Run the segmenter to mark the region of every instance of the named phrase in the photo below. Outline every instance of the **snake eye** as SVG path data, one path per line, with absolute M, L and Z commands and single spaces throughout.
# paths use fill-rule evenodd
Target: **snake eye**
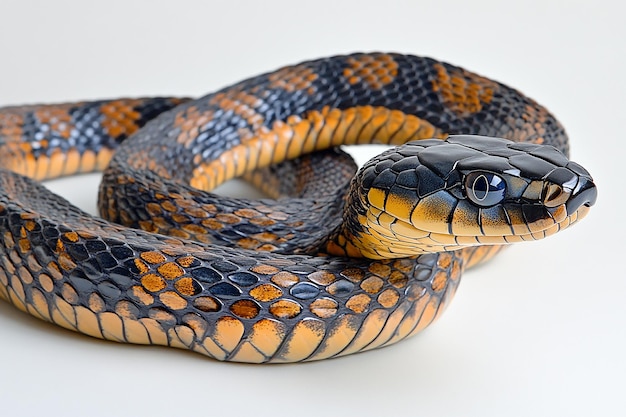
M 474 172 L 467 175 L 465 181 L 465 187 L 468 198 L 474 203 L 482 207 L 488 207 L 499 203 L 504 199 L 506 192 L 506 184 L 504 180 L 495 174 L 487 172 Z

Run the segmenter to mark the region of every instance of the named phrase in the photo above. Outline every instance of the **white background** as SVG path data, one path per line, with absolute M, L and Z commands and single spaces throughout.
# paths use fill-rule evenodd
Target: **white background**
M 572 1 L 528 0 L 517 2 L 475 1 L 231 1 L 0 1 L 0 105 L 95 98 L 173 94 L 197 96 L 252 75 L 306 59 L 355 51 L 385 50 L 426 55 L 449 61 L 516 87 L 550 108 L 566 126 L 571 138 L 573 159 L 590 169 L 599 187 L 599 202 L 582 224 L 545 241 L 515 246 L 488 265 L 467 273 L 454 301 L 442 319 L 424 333 L 392 347 L 340 359 L 302 365 L 262 366 L 223 364 L 195 354 L 164 348 L 129 346 L 95 340 L 34 320 L 0 302 L 0 414 L 4 416 L 137 416 L 148 415 L 353 416 L 611 416 L 626 415 L 626 308 L 624 194 L 626 73 L 625 16 L 621 1 Z M 56 182 L 54 188 L 93 212 L 97 176 Z

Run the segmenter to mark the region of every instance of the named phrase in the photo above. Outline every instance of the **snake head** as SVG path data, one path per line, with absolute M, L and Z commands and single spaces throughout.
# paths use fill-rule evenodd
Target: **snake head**
M 354 231 L 349 238 L 351 244 L 364 256 L 372 258 L 412 256 L 423 253 L 454 250 L 469 246 L 502 244 L 541 239 L 567 227 L 584 217 L 595 202 L 597 190 L 589 173 L 552 146 L 514 142 L 505 139 L 464 135 L 448 137 L 445 141 L 435 139 L 416 141 L 389 150 L 365 164 L 353 181 L 352 203 L 346 211 L 346 220 Z

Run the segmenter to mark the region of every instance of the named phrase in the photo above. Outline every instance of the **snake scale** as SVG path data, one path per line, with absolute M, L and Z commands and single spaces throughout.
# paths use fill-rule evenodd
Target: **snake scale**
M 169 346 L 191 350 L 219 360 L 257 363 L 320 360 L 390 345 L 424 329 L 441 315 L 456 291 L 463 270 L 489 258 L 507 243 L 540 239 L 565 228 L 582 218 L 596 199 L 596 188 L 587 170 L 568 159 L 568 142 L 563 127 L 545 108 L 511 88 L 461 68 L 428 58 L 388 53 L 366 53 L 317 59 L 256 76 L 196 100 L 169 98 L 121 99 L 78 103 L 8 107 L 0 110 L 0 297 L 35 317 L 83 334 L 118 342 Z M 86 214 L 39 184 L 39 180 L 104 169 L 99 196 L 100 219 Z M 272 199 L 229 199 L 209 192 L 228 179 L 242 176 L 263 188 Z M 378 142 L 396 146 L 367 162 L 352 179 L 353 165 L 335 146 Z

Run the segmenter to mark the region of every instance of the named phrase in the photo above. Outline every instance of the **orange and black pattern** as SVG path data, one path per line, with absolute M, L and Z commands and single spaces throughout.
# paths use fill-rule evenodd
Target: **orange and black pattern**
M 544 108 L 506 86 L 451 65 L 421 57 L 378 53 L 326 58 L 284 68 L 248 80 L 167 111 L 140 129 L 148 117 L 177 104 L 176 99 L 133 100 L 0 109 L 0 161 L 6 169 L 37 179 L 101 169 L 111 160 L 104 174 L 99 201 L 101 216 L 120 225 L 85 214 L 30 179 L 4 170 L 0 171 L 0 297 L 40 319 L 95 337 L 120 342 L 171 346 L 195 351 L 220 360 L 247 362 L 292 362 L 330 358 L 392 344 L 425 328 L 442 313 L 456 291 L 463 269 L 493 256 L 501 246 L 484 246 L 404 258 L 375 260 L 340 256 L 311 256 L 331 249 L 329 234 L 342 255 L 350 254 L 339 230 L 353 165 L 348 162 L 335 169 L 329 154 L 302 161 L 298 175 L 287 165 L 273 166 L 309 153 L 347 144 L 377 143 L 401 144 L 414 140 L 461 134 L 489 135 L 538 144 L 552 144 L 567 153 L 567 139 L 561 125 Z M 296 195 L 278 200 L 240 201 L 216 196 L 207 192 L 226 180 L 241 176 L 262 185 L 272 196 Z M 131 136 L 113 153 L 118 141 Z
M 399 259 L 374 262 L 362 259 L 291 256 L 237 250 L 216 246 L 201 246 L 171 238 L 112 225 L 100 220 L 87 218 L 76 209 L 58 210 L 66 205 L 42 187 L 21 177 L 4 178 L 0 179 L 0 189 L 22 196 L 22 201 L 15 203 L 0 202 L 3 250 L 0 278 L 0 296 L 34 316 L 95 337 L 121 342 L 166 345 L 189 349 L 222 360 L 253 362 L 288 362 L 328 358 L 390 344 L 424 328 L 440 314 L 456 290 L 463 264 L 461 254 L 429 255 L 414 259 Z
M 62 176 L 103 170 L 107 165 L 117 145 L 159 114 L 184 102 L 187 99 L 171 98 L 123 99 L 48 105 L 35 105 L 3 108 L 0 112 L 0 158 L 3 163 L 2 167 L 36 179 L 48 179 Z

